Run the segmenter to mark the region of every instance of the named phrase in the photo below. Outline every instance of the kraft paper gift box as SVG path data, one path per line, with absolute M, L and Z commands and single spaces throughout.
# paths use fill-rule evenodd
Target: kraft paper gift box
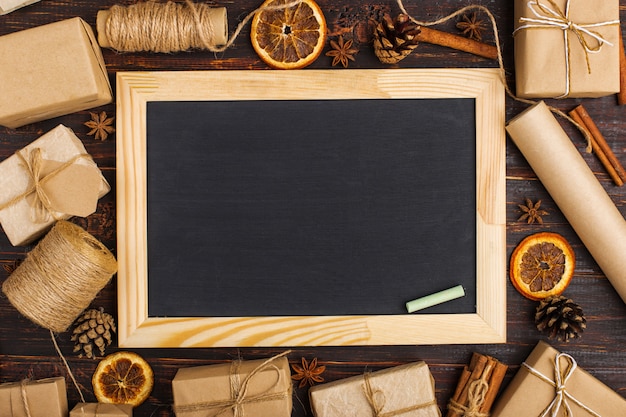
M 621 34 L 619 23 L 619 0 L 585 1 L 563 0 L 515 0 L 515 19 L 514 46 L 517 96 L 528 98 L 601 97 L 620 91 L 619 60 L 620 53 L 619 40 Z
M 626 400 L 579 366 L 571 355 L 561 353 L 541 340 L 533 350 L 502 394 L 492 410 L 492 417 L 509 417 L 529 416 L 552 415 L 563 416 L 567 415 L 576 416 L 626 416 Z M 562 391 L 557 391 L 556 385 L 562 385 Z M 568 406 L 571 413 L 566 413 Z
M 29 381 L 15 382 L 0 384 L 0 416 L 5 417 L 67 417 L 68 413 L 68 408 L 66 388 L 66 383 L 64 377 L 56 377 L 33 381 Z M 27 403 L 28 409 L 25 408 Z
M 28 244 L 43 234 L 59 219 L 66 219 L 72 216 L 85 217 L 96 210 L 98 199 L 110 191 L 110 186 L 95 163 L 87 153 L 82 143 L 70 128 L 60 125 L 0 163 L 0 223 L 11 243 L 15 246 Z M 36 187 L 31 177 L 35 172 L 40 184 Z
M 267 359 L 244 361 L 179 369 L 172 381 L 172 387 L 174 403 L 173 409 L 177 417 L 209 417 L 218 415 L 222 417 L 244 416 L 265 417 L 290 417 L 292 410 L 292 384 L 288 360 L 283 356 Z
M 8 14 L 9 13 L 22 7 L 23 7 L 37 2 L 41 0 L 0 0 L 0 15 Z
M 103 58 L 91 27 L 84 21 L 78 17 L 0 36 L 0 83 L 2 90 L 0 97 L 0 125 L 15 128 L 31 123 L 64 115 L 110 103 L 112 99 L 112 92 Z
M 309 391 L 310 402 L 314 417 L 373 417 L 379 415 L 402 415 L 402 417 L 440 417 L 441 413 L 436 402 L 434 380 L 425 362 L 417 362 L 403 365 L 311 387 Z M 374 413 L 376 408 L 380 413 Z
M 128 404 L 116 404 L 94 403 L 78 403 L 70 412 L 69 417 L 132 417 L 133 413 L 133 406 Z

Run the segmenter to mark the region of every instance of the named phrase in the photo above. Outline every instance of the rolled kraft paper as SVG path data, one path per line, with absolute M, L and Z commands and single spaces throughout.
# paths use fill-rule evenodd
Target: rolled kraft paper
M 35 323 L 54 332 L 63 332 L 69 327 L 83 310 L 93 301 L 100 290 L 106 285 L 117 270 L 117 262 L 112 253 L 90 234 L 80 227 L 67 221 L 59 221 L 28 255 L 22 264 L 5 280 L 2 289 L 13 306 L 21 313 Z
M 227 44 L 228 38 L 228 30 L 227 11 L 225 7 L 220 7 L 208 8 L 207 6 L 206 11 L 203 15 L 208 25 L 212 28 L 211 32 L 212 36 L 210 40 L 211 45 L 215 46 Z M 98 42 L 101 48 L 112 48 L 116 49 L 107 35 L 107 28 L 108 20 L 112 14 L 110 10 L 101 10 L 97 12 L 96 24 L 98 35 Z M 174 28 L 164 27 L 159 29 L 168 36 L 173 36 L 171 32 L 176 30 Z M 162 24 L 154 20 L 154 22 L 149 22 L 154 29 Z M 119 50 L 123 52 L 139 52 L 138 48 L 131 48 L 134 50 Z M 141 43 L 141 40 L 137 39 L 134 43 Z M 134 6 L 141 7 L 141 2 Z M 160 18 L 167 17 L 157 14 Z M 116 7 L 124 7 L 122 6 L 113 6 Z M 170 52 L 177 52 L 175 51 L 167 51 Z M 161 21 L 165 21 L 163 18 Z
M 539 102 L 523 112 L 508 123 L 506 129 L 511 137 L 597 263 L 625 303 L 626 301 L 626 221 L 558 122 L 544 102 Z

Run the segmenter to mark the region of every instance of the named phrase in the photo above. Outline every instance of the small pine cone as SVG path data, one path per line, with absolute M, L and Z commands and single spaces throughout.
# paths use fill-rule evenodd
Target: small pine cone
M 102 357 L 105 352 L 106 347 L 110 345 L 112 341 L 112 332 L 115 333 L 116 329 L 114 318 L 109 314 L 104 312 L 103 308 L 95 309 L 86 310 L 76 321 L 71 340 L 75 342 L 74 353 L 79 352 L 79 357 L 87 356 L 86 357 L 95 359 L 98 351 Z
M 536 309 L 535 320 L 536 325 L 539 331 L 547 333 L 550 338 L 555 338 L 562 342 L 568 342 L 570 339 L 579 338 L 586 327 L 586 321 L 581 307 L 570 299 L 563 296 L 555 296 L 541 300 Z
M 394 64 L 400 61 L 410 54 L 419 45 L 416 37 L 420 32 L 420 27 L 409 19 L 409 15 L 401 14 L 396 17 L 395 21 L 386 13 L 375 29 L 373 40 L 374 50 L 375 54 L 382 63 L 389 64 Z

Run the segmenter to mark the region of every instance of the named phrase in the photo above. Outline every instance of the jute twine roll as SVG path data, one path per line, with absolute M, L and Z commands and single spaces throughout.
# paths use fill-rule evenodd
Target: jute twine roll
M 64 332 L 75 320 L 78 316 L 95 298 L 98 293 L 110 280 L 117 270 L 117 263 L 114 255 L 95 238 L 79 226 L 66 221 L 59 221 L 28 255 L 24 261 L 3 284 L 2 290 L 14 307 L 21 313 L 35 323 L 54 332 Z

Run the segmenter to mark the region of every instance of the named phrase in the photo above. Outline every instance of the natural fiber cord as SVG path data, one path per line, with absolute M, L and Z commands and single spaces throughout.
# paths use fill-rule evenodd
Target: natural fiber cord
M 90 234 L 80 227 L 67 221 L 59 221 L 28 255 L 24 261 L 3 284 L 2 289 L 9 300 L 18 311 L 35 323 L 54 332 L 63 332 L 69 327 L 83 310 L 91 303 L 98 293 L 110 280 L 117 270 L 117 262 L 112 253 Z

